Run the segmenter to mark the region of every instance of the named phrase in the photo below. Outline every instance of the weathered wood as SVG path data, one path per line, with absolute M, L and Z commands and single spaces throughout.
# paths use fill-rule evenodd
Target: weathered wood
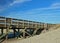
M 36 28 L 34 32 L 33 33 L 34 36 L 39 28 Z
M 27 29 L 26 26 L 24 30 L 23 28 L 23 38 L 25 38 L 25 30 Z
M 8 40 L 8 39 L 9 27 L 7 27 L 6 31 L 7 37 L 6 35 L 6 40 Z
M 30 36 L 32 35 L 25 31 L 27 28 L 31 28 L 34 29 L 35 27 L 35 32 L 34 30 L 33 35 L 35 35 L 37 31 L 37 30 L 43 28 L 41 29 L 46 29 L 47 27 L 47 29 L 54 25 L 57 25 L 55 24 L 48 24 L 48 27 L 47 25 L 46 27 L 47 23 L 46 24 L 44 23 L 32 21 L 19 19 L 9 18 L 4 17 L 0 17 L 0 19 L 3 19 L 1 20 L 0 21 L 0 28 L 3 28 L 1 31 L 3 35 L 3 31 L 4 27 L 6 30 L 6 34 L 10 33 L 9 32 L 10 27 L 12 29 L 13 28 L 15 29 L 13 30 L 18 29 L 18 33 L 20 28 L 24 30 L 22 31 L 23 33 L 23 38 L 27 37 L 24 35 L 27 34 Z M 7 34 L 6 39 L 8 39 L 8 35 Z M 15 36 L 15 32 L 14 30 L 14 34 Z M 14 26 L 15 26 L 15 27 L 14 28 Z
M 3 34 L 3 27 L 1 30 L 1 34 Z
M 10 23 L 10 25 L 14 25 L 18 28 L 22 28 L 26 27 L 31 28 L 40 28 L 40 24 L 41 24 L 41 28 L 45 26 L 44 24 L 43 26 L 44 23 L 32 21 L 25 20 L 21 20 L 12 18 L 8 18 L 4 17 L 5 18 L 1 17 L 0 18 L 1 19 L 2 18 L 4 20 L 0 20 L 0 26 L 1 27 L 7 27 Z M 55 24 L 50 25 L 52 24 L 49 24 L 48 23 L 49 27 L 53 25 Z

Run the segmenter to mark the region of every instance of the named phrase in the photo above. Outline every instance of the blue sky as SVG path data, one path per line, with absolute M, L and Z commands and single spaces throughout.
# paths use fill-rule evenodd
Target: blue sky
M 50 23 L 55 23 L 53 24 L 58 23 L 60 23 L 60 0 L 0 0 L 0 16 L 3 16 L 12 18 L 23 19 L 28 20 L 41 22 Z

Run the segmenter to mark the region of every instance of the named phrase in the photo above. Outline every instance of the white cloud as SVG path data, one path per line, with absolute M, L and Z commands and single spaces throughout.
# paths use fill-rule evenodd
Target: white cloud
M 11 6 L 17 3 L 23 3 L 29 1 L 33 1 L 31 0 L 15 0 L 9 5 Z
M 33 1 L 31 0 L 13 0 L 13 1 L 9 3 L 7 2 L 8 3 L 3 6 L 0 5 L 0 13 L 5 10 L 9 8 L 11 7 L 9 6 L 13 6 L 13 5 L 18 3 L 22 3 L 30 1 Z
M 59 9 L 60 7 L 60 3 L 54 3 L 49 6 L 45 8 L 38 8 L 38 10 L 42 10 L 53 9 Z
M 42 8 L 32 9 L 28 11 L 24 12 L 28 14 L 29 14 L 41 12 L 48 10 L 56 10 L 56 12 L 58 8 L 60 12 L 60 3 L 54 3 L 50 5 L 50 6 Z
M 5 8 L 0 8 L 0 13 L 1 13 L 5 10 L 7 9 Z
M 41 14 L 43 16 L 42 13 L 44 13 L 45 11 L 48 13 L 49 12 L 50 14 L 49 15 L 47 14 L 48 16 L 50 15 L 51 16 L 52 14 L 55 14 L 54 11 L 60 11 L 60 6 L 57 6 L 57 5 L 60 5 L 60 3 L 59 4 L 58 3 L 53 3 L 53 4 L 51 4 L 49 7 L 46 7 L 46 8 L 37 8 L 37 9 L 32 9 L 27 11 L 20 12 L 21 11 L 17 12 L 17 14 L 15 13 L 15 15 L 20 15 L 20 14 L 22 15 L 23 13 L 25 16 L 27 13 L 28 15 L 32 15 L 32 16 L 36 14 L 38 14 L 38 15 Z M 59 10 L 56 9 L 59 9 Z M 53 12 L 53 13 L 50 13 Z M 12 13 L 9 13 L 12 14 Z M 9 15 L 12 16 L 12 15 Z M 47 10 L 47 11 L 46 10 Z M 45 15 L 44 16 L 45 16 Z
M 51 5 L 51 7 L 58 8 L 60 8 L 60 3 L 55 3 Z
M 47 22 L 45 21 L 52 23 L 53 22 L 54 24 L 55 20 L 58 21 L 60 21 L 56 18 L 60 18 L 60 14 L 59 16 L 60 12 L 59 13 L 60 9 L 60 4 L 56 3 L 54 3 L 49 6 L 45 8 L 41 8 L 33 9 L 27 11 L 19 12 L 21 11 L 17 12 L 11 12 L 7 17 L 19 18 L 26 19 L 30 20 L 38 21 Z M 58 10 L 57 11 L 57 9 L 58 9 Z M 14 16 L 14 14 L 15 14 L 15 15 Z M 23 17 L 23 15 L 24 15 L 24 16 Z M 33 19 L 31 19 L 31 18 L 32 18 Z M 38 20 L 39 19 L 41 20 Z
M 54 3 L 50 5 L 50 6 L 42 8 L 40 8 L 29 10 L 32 11 L 33 11 L 33 10 L 37 12 L 38 11 L 50 10 L 50 9 L 53 10 L 60 9 L 60 3 Z

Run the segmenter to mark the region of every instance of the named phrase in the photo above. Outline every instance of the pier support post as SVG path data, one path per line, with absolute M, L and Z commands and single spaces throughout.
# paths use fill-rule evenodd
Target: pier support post
M 38 29 L 39 28 L 36 28 L 33 33 L 33 35 L 35 35 Z
M 1 30 L 1 34 L 3 34 L 3 27 Z
M 14 30 L 14 38 L 15 36 L 15 28 Z
M 17 38 L 21 37 L 20 36 L 19 29 L 18 30 L 18 34 Z
M 6 32 L 6 36 L 7 34 L 6 39 L 7 41 L 8 39 L 9 27 L 7 27 Z
M 23 38 L 25 38 L 25 32 L 26 34 L 25 30 L 28 28 L 25 27 L 23 31 Z

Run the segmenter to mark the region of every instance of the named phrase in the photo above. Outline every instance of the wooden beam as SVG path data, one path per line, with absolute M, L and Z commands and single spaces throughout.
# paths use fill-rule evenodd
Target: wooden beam
M 20 35 L 19 33 L 17 38 L 21 36 Z M 18 28 L 18 34 L 19 32 L 20 28 L 19 30 Z
M 8 39 L 9 27 L 7 27 L 6 32 L 6 36 L 7 34 L 6 39 L 7 41 Z
M 15 36 L 15 29 L 13 30 L 14 32 L 14 38 Z
M 26 34 L 25 30 L 27 29 L 26 26 L 24 30 L 23 28 L 23 38 L 25 38 L 25 32 Z
M 3 34 L 3 27 L 1 30 L 1 34 Z
M 28 32 L 24 32 L 27 33 L 31 38 L 32 34 L 31 36 Z
M 34 36 L 39 28 L 36 28 L 34 32 L 33 33 Z

